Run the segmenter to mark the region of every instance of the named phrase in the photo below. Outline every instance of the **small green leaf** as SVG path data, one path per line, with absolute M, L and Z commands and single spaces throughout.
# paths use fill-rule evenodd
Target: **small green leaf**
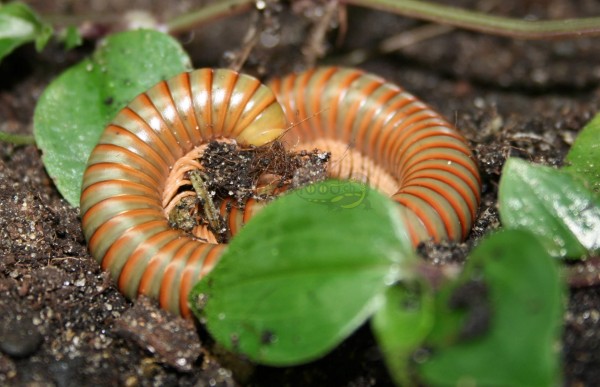
M 274 365 L 290 365 L 306 362 L 324 355 L 360 326 L 381 305 L 386 287 L 401 277 L 413 274 L 414 255 L 410 241 L 399 215 L 399 207 L 387 198 L 363 185 L 349 182 L 327 181 L 285 195 L 267 206 L 235 236 L 215 269 L 195 286 L 190 296 L 191 307 L 201 321 L 206 321 L 208 330 L 218 342 L 228 349 L 244 354 L 258 363 Z M 349 198 L 340 202 L 340 195 Z
M 597 114 L 582 130 L 578 135 L 575 141 L 566 157 L 566 161 L 568 165 L 563 169 L 579 175 L 585 180 L 596 194 L 600 193 L 600 114 Z
M 384 355 L 387 366 L 392 376 L 398 385 L 407 386 L 411 384 L 411 378 L 410 364 L 412 353 L 422 345 L 433 324 L 434 318 L 433 298 L 431 291 L 422 284 L 420 288 L 407 287 L 404 283 L 389 288 L 385 294 L 385 305 L 377 311 L 371 321 L 374 333 L 380 348 Z
M 499 211 L 503 225 L 508 228 L 529 230 L 538 236 L 551 254 L 559 257 L 580 258 L 591 252 L 600 251 L 600 200 L 577 178 L 569 173 L 549 167 L 534 165 L 519 159 L 508 159 L 503 170 L 499 190 Z
M 65 49 L 68 50 L 72 49 L 81 45 L 83 41 L 81 36 L 77 28 L 73 26 L 69 26 L 65 30 L 61 39 L 65 45 Z
M 43 21 L 25 4 L 19 2 L 15 2 L 4 5 L 0 4 L 0 61 L 18 47 L 29 42 L 35 41 L 36 48 L 39 52 L 42 50 L 52 35 L 53 31 L 51 26 Z
M 85 60 L 66 71 L 49 86 L 41 96 L 34 114 L 34 133 L 38 147 L 42 150 L 44 165 L 64 198 L 74 206 L 78 206 L 82 177 L 89 154 L 97 142 L 105 126 L 121 108 L 137 95 L 160 81 L 171 77 L 190 68 L 189 59 L 177 41 L 165 34 L 150 30 L 140 30 L 121 33 L 108 37 L 90 59 Z
M 532 233 L 520 230 L 505 230 L 489 237 L 471 255 L 460 281 L 447 287 L 440 295 L 434 330 L 450 333 L 444 338 L 438 336 L 432 344 L 432 355 L 419 368 L 426 385 L 439 386 L 471 385 L 484 386 L 559 386 L 560 374 L 558 342 L 560 342 L 564 291 L 556 263 Z M 462 331 L 456 331 L 455 319 L 446 319 L 446 315 L 457 313 L 448 305 L 452 302 L 454 309 L 461 307 L 467 309 L 460 327 Z M 472 283 L 484 285 L 468 287 Z M 450 324 L 450 329 L 440 326 Z

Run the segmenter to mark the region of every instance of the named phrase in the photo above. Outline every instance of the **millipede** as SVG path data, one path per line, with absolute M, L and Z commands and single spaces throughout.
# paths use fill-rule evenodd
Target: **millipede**
M 457 130 L 436 112 L 405 90 L 376 76 L 356 69 L 325 66 L 275 79 L 265 85 L 253 77 L 224 69 L 201 69 L 183 73 L 156 85 L 138 96 L 117 114 L 104 131 L 89 158 L 83 179 L 81 198 L 82 226 L 91 254 L 115 280 L 121 292 L 131 299 L 143 294 L 157 300 L 161 307 L 186 317 L 190 316 L 187 297 L 194 283 L 211 270 L 227 246 L 209 238 L 197 238 L 169 225 L 167 209 L 189 194 L 176 188 L 189 183 L 186 172 L 203 167 L 197 161 L 210 141 L 229 141 L 242 147 L 261 146 L 278 140 L 295 149 L 317 149 L 332 154 L 328 177 L 343 179 L 366 179 L 371 186 L 390 196 L 398 204 L 414 246 L 425 240 L 442 241 L 462 241 L 468 235 L 479 205 L 481 184 L 478 168 L 467 142 Z M 229 215 L 230 228 L 236 231 L 258 210 L 253 198 L 248 206 Z

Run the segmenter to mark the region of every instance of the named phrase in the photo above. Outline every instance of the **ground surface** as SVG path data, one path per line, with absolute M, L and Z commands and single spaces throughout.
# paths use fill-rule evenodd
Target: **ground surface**
M 118 293 L 108 278 L 87 253 L 77 210 L 69 206 L 59 195 L 43 168 L 38 150 L 33 146 L 17 147 L 0 142 L 0 384 L 73 386 L 90 385 L 169 385 L 228 386 L 238 384 L 259 386 L 276 385 L 378 386 L 391 384 L 367 326 L 322 360 L 302 367 L 279 369 L 253 366 L 220 353 L 201 332 L 186 322 L 156 310 L 150 302 L 140 301 L 134 307 Z M 524 42 L 453 30 L 388 55 L 376 55 L 359 66 L 401 84 L 455 122 L 474 146 L 484 176 L 483 203 L 471 239 L 458 246 L 428 246 L 421 250 L 433 261 L 461 260 L 482 235 L 499 226 L 495 204 L 497 185 L 505 157 L 512 155 L 551 165 L 559 165 L 578 131 L 600 108 L 600 38 L 555 42 Z M 40 55 L 28 47 L 19 50 L 0 65 L 0 130 L 13 133 L 31 133 L 33 109 L 41 92 L 61 71 L 87 54 L 92 44 L 67 54 L 58 47 L 50 47 Z M 600 384 L 600 287 L 571 288 L 563 344 L 565 384 L 571 386 L 591 386 Z M 345 43 L 329 54 L 333 62 L 352 50 L 373 47 L 382 39 L 422 24 L 387 14 L 350 9 Z M 236 51 L 247 27 L 248 17 L 238 17 L 232 21 L 225 20 L 182 38 L 197 67 L 221 65 L 227 51 Z M 459 5 L 511 16 L 549 18 L 600 15 L 600 3 L 590 0 L 573 3 L 563 0 L 463 1 Z M 280 17 L 285 31 L 278 46 L 272 51 L 261 49 L 249 59 L 248 70 L 270 74 L 286 72 L 303 64 L 300 50 L 285 45 L 302 43 L 304 23 L 289 22 L 297 17 L 284 12 Z M 43 13 L 111 13 L 124 7 L 148 9 L 163 17 L 188 10 L 192 5 L 187 1 L 150 6 L 150 1 L 39 1 L 28 1 Z

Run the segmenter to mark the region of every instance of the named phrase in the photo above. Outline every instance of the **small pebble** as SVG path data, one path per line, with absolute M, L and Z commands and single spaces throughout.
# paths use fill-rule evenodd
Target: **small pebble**
M 4 353 L 12 357 L 19 358 L 27 357 L 35 353 L 42 343 L 43 338 L 31 319 L 23 318 L 19 320 L 15 318 L 5 318 L 0 324 L 0 350 Z

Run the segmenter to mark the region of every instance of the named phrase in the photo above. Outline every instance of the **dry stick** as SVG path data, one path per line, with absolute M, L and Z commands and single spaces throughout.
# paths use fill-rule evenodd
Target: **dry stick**
M 382 41 L 378 46 L 379 52 L 385 54 L 393 52 L 420 42 L 434 38 L 445 34 L 455 29 L 454 27 L 446 25 L 434 24 L 427 24 L 393 36 Z
M 35 138 L 31 135 L 26 135 L 12 134 L 0 131 L 0 141 L 10 143 L 16 145 L 31 145 L 36 143 Z
M 220 18 L 231 16 L 235 14 L 243 12 L 255 6 L 255 0 L 220 0 L 205 6 L 197 10 L 177 17 L 165 23 L 167 32 L 171 34 L 175 34 L 189 30 Z
M 201 172 L 197 170 L 189 172 L 189 177 L 193 187 L 197 194 L 201 199 L 206 218 L 211 228 L 215 233 L 215 235 L 220 235 L 222 228 L 218 210 L 214 204 L 212 197 L 206 188 L 205 180 L 207 180 L 206 176 Z
M 568 266 L 564 266 L 563 271 L 570 287 L 574 288 L 578 288 L 596 286 L 600 284 L 600 257 L 592 257 Z
M 327 62 L 341 63 L 347 66 L 354 66 L 362 63 L 375 56 L 383 54 L 387 54 L 418 43 L 443 35 L 455 29 L 454 27 L 446 25 L 432 24 L 427 24 L 401 33 L 385 39 L 380 42 L 374 49 L 364 48 L 360 48 L 349 52 L 338 57 L 333 58 Z
M 336 12 L 338 4 L 338 0 L 329 0 L 325 7 L 325 11 L 322 17 L 315 24 L 309 34 L 307 41 L 302 50 L 303 54 L 305 55 L 306 61 L 309 67 L 314 66 L 315 62 L 325 54 L 326 50 L 324 42 L 327 31 L 332 19 Z
M 244 38 L 242 43 L 242 47 L 236 52 L 234 57 L 231 63 L 228 67 L 232 70 L 239 72 L 246 61 L 259 40 L 258 25 L 263 23 L 259 21 L 263 16 L 257 13 L 255 13 L 252 21 Z

